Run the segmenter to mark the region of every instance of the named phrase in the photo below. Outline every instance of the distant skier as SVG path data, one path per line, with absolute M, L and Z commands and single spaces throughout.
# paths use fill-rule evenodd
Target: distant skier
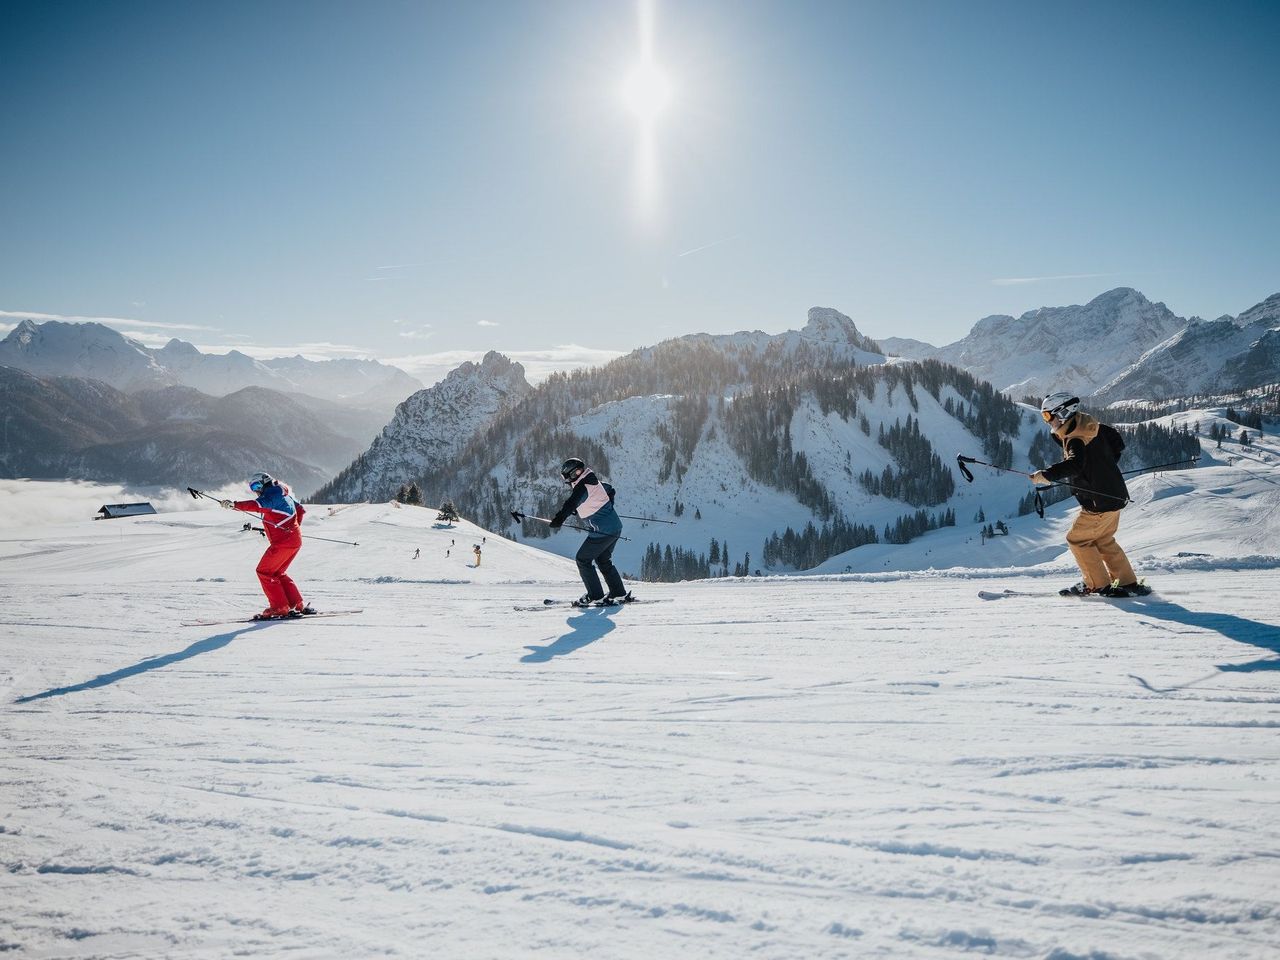
M 571 457 L 562 463 L 561 476 L 572 491 L 549 525 L 553 532 L 558 532 L 569 516 L 575 514 L 590 531 L 575 557 L 581 577 L 587 592 L 574 602 L 573 606 L 588 606 L 603 601 L 607 603 L 626 603 L 633 599 L 611 559 L 613 550 L 622 532 L 622 523 L 613 506 L 616 493 L 611 485 L 600 480 L 581 458 Z M 608 587 L 607 596 L 596 572 L 597 566 Z
M 232 502 L 229 498 L 219 501 L 222 507 L 261 515 L 269 546 L 257 565 L 256 571 L 268 602 L 267 608 L 253 619 L 265 620 L 314 614 L 315 610 L 305 603 L 296 585 L 286 572 L 302 545 L 300 527 L 305 514 L 303 506 L 292 497 L 288 486 L 280 483 L 265 472 L 258 472 L 249 479 L 249 487 L 257 499 Z
M 415 552 L 413 558 L 415 560 L 419 558 L 420 552 L 420 548 L 415 548 Z
M 1150 594 L 1150 588 L 1139 583 L 1127 557 L 1115 539 L 1120 513 L 1130 497 L 1117 461 L 1124 448 L 1124 439 L 1113 427 L 1079 411 L 1079 398 L 1067 392 L 1056 392 L 1044 397 L 1040 413 L 1061 445 L 1065 459 L 1030 475 L 1037 486 L 1067 480 L 1080 505 L 1080 511 L 1067 534 L 1067 543 L 1082 573 L 1082 581 L 1059 592 L 1065 595 L 1087 595 L 1093 593 L 1111 597 L 1128 597 Z
M 477 544 L 473 546 L 475 561 L 474 567 L 479 568 L 481 564 L 482 551 L 480 545 Z

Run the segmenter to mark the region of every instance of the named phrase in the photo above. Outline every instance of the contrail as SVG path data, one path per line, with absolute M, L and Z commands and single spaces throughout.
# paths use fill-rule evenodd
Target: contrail
M 699 246 L 677 254 L 677 257 L 680 258 L 711 248 L 738 238 L 741 235 L 734 235 Z
M 991 283 L 995 285 L 1016 285 L 1040 282 L 1077 279 L 1111 277 L 1121 275 L 1118 273 L 1090 273 L 1086 274 L 1060 275 L 1054 276 L 992 279 Z

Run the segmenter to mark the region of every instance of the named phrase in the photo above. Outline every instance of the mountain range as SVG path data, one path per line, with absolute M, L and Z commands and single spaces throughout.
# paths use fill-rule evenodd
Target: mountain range
M 224 355 L 205 354 L 192 344 L 174 338 L 160 349 L 151 349 L 103 324 L 50 321 L 39 323 L 24 318 L 0 343 L 0 365 L 22 370 L 39 377 L 80 377 L 99 380 L 123 392 L 183 385 L 217 397 L 248 387 L 261 387 L 287 393 L 300 393 L 359 409 L 370 409 L 386 415 L 403 399 L 423 384 L 396 367 L 373 360 L 356 359 L 308 360 L 301 355 L 260 361 L 234 350 Z
M 995 315 L 982 318 L 965 337 L 941 348 L 899 336 L 881 342 L 890 353 L 909 359 L 931 358 L 954 364 L 1013 396 L 1037 396 L 1064 389 L 1104 404 L 1127 399 L 1161 400 L 1196 393 L 1236 391 L 1280 381 L 1280 293 L 1272 296 L 1235 317 L 1224 316 L 1213 322 L 1177 317 L 1162 303 L 1154 303 L 1132 288 L 1118 288 L 1103 293 L 1084 305 L 1039 308 L 1017 316 Z
M 213 487 L 244 478 L 250 470 L 267 469 L 303 489 L 318 485 L 363 445 L 361 441 L 338 434 L 321 418 L 288 396 L 258 387 L 248 387 L 216 398 L 187 387 L 172 386 L 125 393 L 99 380 L 75 377 L 36 377 L 18 369 L 0 366 L 0 409 L 4 410 L 0 444 L 0 477 L 12 478 L 108 480 L 125 483 Z

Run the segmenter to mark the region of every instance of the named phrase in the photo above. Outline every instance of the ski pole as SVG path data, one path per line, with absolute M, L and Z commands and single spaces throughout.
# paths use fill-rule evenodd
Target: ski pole
M 511 511 L 510 514 L 515 522 L 521 522 L 525 520 L 536 521 L 550 525 L 552 521 L 548 519 L 540 517 L 528 515 L 517 511 Z M 589 533 L 598 533 L 600 532 L 592 528 L 567 523 L 563 525 L 567 528 Z M 625 540 L 629 542 L 630 538 L 624 537 L 619 535 L 618 539 Z
M 358 546 L 358 542 L 345 541 L 311 535 L 309 534 L 302 534 L 301 536 L 308 539 L 320 540 L 347 545 Z M 205 498 L 217 503 L 221 503 L 220 499 L 209 495 L 192 487 L 187 487 L 188 491 L 194 499 Z M 246 524 L 241 531 L 250 530 L 262 533 L 265 537 L 265 530 L 260 527 L 256 527 Z
M 358 542 L 345 541 L 308 534 L 301 534 L 302 538 L 355 546 L 359 546 Z M 264 536 L 266 535 L 265 531 L 263 527 L 256 527 L 246 523 L 242 528 L 242 532 L 247 532 L 249 531 L 258 532 Z
M 620 518 L 625 519 L 630 519 L 640 521 L 666 523 L 664 524 L 676 525 L 677 521 L 646 517 L 637 517 L 626 515 L 619 515 Z
M 1074 485 L 1068 482 L 1050 482 L 1044 486 L 1036 486 L 1035 508 L 1038 515 L 1043 518 L 1043 501 L 1041 497 L 1041 491 L 1055 487 L 1069 487 L 1073 493 L 1082 493 L 1093 496 L 1122 501 L 1126 503 L 1135 503 L 1130 497 L 1118 497 L 1111 494 L 1107 494 Z M 1030 479 L 1034 474 L 1002 467 L 958 454 L 957 463 L 960 470 L 968 482 L 973 482 L 973 474 L 966 468 L 965 463 L 975 463 L 987 466 L 1000 471 L 1014 473 Z
M 960 471 L 966 480 L 971 483 L 974 481 L 974 476 L 966 465 L 971 463 L 983 465 L 999 471 L 1013 473 L 1030 478 L 1032 474 L 1003 467 L 960 454 L 957 454 L 957 465 Z
M 1194 464 L 1201 458 L 1198 456 L 1194 456 L 1183 460 L 1144 467 L 1122 472 L 1122 476 L 1127 476 L 1133 474 L 1170 467 L 1179 466 L 1189 463 Z

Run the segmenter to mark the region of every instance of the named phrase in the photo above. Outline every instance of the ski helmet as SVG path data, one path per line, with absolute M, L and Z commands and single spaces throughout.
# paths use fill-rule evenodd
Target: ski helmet
M 250 477 L 248 485 L 251 491 L 255 493 L 260 493 L 263 489 L 276 483 L 276 482 L 267 472 L 257 472 Z
M 576 457 L 572 457 L 565 460 L 561 467 L 561 473 L 562 477 L 566 483 L 571 483 L 577 480 L 582 474 L 586 468 L 585 462 L 581 459 Z
M 1055 420 L 1066 422 L 1078 412 L 1080 401 L 1078 397 L 1064 391 L 1058 391 L 1045 396 L 1041 405 L 1041 414 L 1046 424 Z

